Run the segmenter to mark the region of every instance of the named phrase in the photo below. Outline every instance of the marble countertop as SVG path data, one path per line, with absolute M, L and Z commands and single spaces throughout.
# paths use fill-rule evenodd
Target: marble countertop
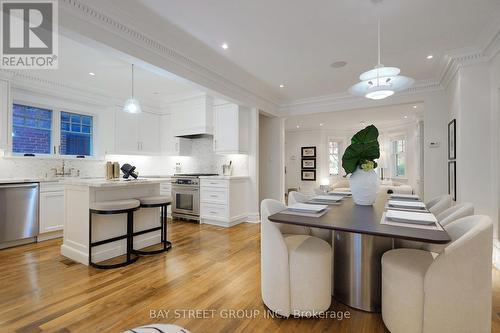
M 150 178 L 140 177 L 136 180 L 132 180 L 128 181 L 121 178 L 117 180 L 107 180 L 104 178 L 92 178 L 84 177 L 80 178 L 76 177 L 56 178 L 6 178 L 0 179 L 0 184 L 29 183 L 35 182 L 40 183 L 56 183 L 72 185 L 84 185 L 96 187 L 111 186 L 124 186 L 140 184 L 150 184 L 170 182 L 170 176 L 151 176 Z
M 248 176 L 224 176 L 220 175 L 218 176 L 201 176 L 198 178 L 203 179 L 213 179 L 218 180 L 216 179 L 223 180 L 240 179 L 244 179 L 251 178 Z
M 60 183 L 67 185 L 83 186 L 94 187 L 109 187 L 132 186 L 140 185 L 159 184 L 169 180 L 169 178 L 142 178 L 127 180 L 121 178 L 116 180 L 107 180 L 103 178 L 85 179 L 71 179 L 66 179 L 60 180 Z

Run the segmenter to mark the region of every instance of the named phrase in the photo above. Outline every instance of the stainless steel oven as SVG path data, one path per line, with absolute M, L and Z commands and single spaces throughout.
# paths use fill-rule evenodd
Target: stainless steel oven
M 172 177 L 172 196 L 173 200 L 172 209 L 172 217 L 177 218 L 181 218 L 198 221 L 200 220 L 200 191 L 199 176 L 208 175 L 214 175 L 212 174 L 177 174 Z

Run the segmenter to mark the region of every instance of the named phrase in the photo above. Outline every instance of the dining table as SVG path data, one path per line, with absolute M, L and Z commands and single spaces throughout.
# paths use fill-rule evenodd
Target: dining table
M 386 192 L 379 192 L 373 205 L 359 205 L 354 202 L 351 196 L 346 196 L 337 203 L 329 203 L 326 213 L 319 218 L 279 212 L 268 217 L 270 222 L 332 230 L 333 258 L 333 271 L 332 275 L 333 285 L 333 297 L 338 301 L 354 308 L 370 312 L 381 312 L 381 260 L 384 253 L 394 248 L 394 240 L 398 239 L 438 244 L 447 244 L 452 240 L 447 232 L 437 223 L 435 229 L 406 225 L 390 225 L 381 223 L 387 208 L 389 196 Z

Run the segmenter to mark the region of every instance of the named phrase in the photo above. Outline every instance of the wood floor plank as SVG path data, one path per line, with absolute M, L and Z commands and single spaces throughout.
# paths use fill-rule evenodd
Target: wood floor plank
M 0 251 L 0 332 L 17 332 L 22 333 L 41 332 L 120 332 L 126 329 L 151 323 L 173 323 L 184 327 L 193 332 L 357 332 L 387 332 L 380 315 L 357 311 L 337 302 L 332 302 L 331 311 L 349 311 L 351 318 L 340 320 L 336 318 L 308 319 L 291 319 L 273 318 L 261 301 L 260 290 L 260 226 L 256 224 L 242 224 L 229 229 L 170 220 L 168 231 L 174 247 L 169 252 L 153 256 L 141 257 L 134 265 L 112 270 L 100 270 L 75 263 L 60 255 L 61 240 L 53 240 Z M 494 287 L 493 292 L 492 332 L 500 332 L 500 272 L 493 270 Z

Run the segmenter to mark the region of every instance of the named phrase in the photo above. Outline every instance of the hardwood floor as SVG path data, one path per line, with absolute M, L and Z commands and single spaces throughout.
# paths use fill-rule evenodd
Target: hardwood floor
M 260 298 L 260 231 L 258 224 L 242 224 L 228 229 L 182 222 L 169 223 L 169 233 L 174 247 L 170 252 L 154 256 L 144 257 L 134 264 L 123 268 L 111 270 L 99 270 L 78 264 L 61 256 L 59 251 L 60 239 L 0 251 L 0 332 L 120 332 L 126 329 L 157 322 L 178 324 L 193 332 L 387 332 L 379 315 L 354 310 L 337 303 L 332 304 L 330 315 L 349 310 L 350 317 L 341 320 L 333 318 L 315 319 L 283 319 L 266 316 L 266 310 Z M 500 272 L 494 270 L 493 321 L 493 332 L 500 332 Z

